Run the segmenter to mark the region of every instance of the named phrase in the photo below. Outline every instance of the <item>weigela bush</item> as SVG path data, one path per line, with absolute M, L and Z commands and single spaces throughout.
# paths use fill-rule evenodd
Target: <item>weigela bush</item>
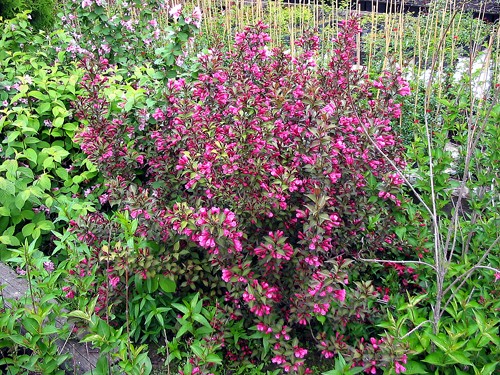
M 108 179 L 108 191 L 100 199 L 114 210 L 127 211 L 137 224 L 135 236 L 160 243 L 161 247 L 130 249 L 130 261 L 108 255 L 103 262 L 101 243 L 119 241 L 120 233 L 105 213 L 95 213 L 72 226 L 79 239 L 94 247 L 94 256 L 86 261 L 99 266 L 117 287 L 108 296 L 119 295 L 123 269 L 146 278 L 162 273 L 177 282 L 179 294 L 191 287 L 204 291 L 204 296 L 224 297 L 227 321 L 240 321 L 257 331 L 251 338 L 259 341 L 251 355 L 269 359 L 289 372 L 309 373 L 304 364 L 316 341 L 318 353 L 328 359 L 341 353 L 374 374 L 379 367 L 405 362 L 400 349 L 393 346 L 390 338 L 380 338 L 374 326 L 381 309 L 381 294 L 369 280 L 352 280 L 367 267 L 353 261 L 362 251 L 375 257 L 399 250 L 393 214 L 401 204 L 398 192 L 403 181 L 379 151 L 384 153 L 402 168 L 401 145 L 390 124 L 401 115 L 400 97 L 408 95 L 409 87 L 397 71 L 386 71 L 372 80 L 356 62 L 356 35 L 361 31 L 356 19 L 342 23 L 329 66 L 323 69 L 314 64 L 319 45 L 318 36 L 308 35 L 297 42 L 300 52 L 296 57 L 281 49 L 267 49 L 266 26 L 260 23 L 237 34 L 232 52 L 224 53 L 215 48 L 199 55 L 200 70 L 198 81 L 170 80 L 162 92 L 154 92 L 142 79 L 132 84 L 137 93 L 134 104 L 108 94 L 115 84 L 107 59 L 84 61 L 87 72 L 82 83 L 88 94 L 75 104 L 84 126 L 78 137 L 83 150 Z M 229 359 L 237 360 L 240 340 L 218 334 Z M 141 266 L 135 259 L 147 254 L 155 259 L 154 267 Z

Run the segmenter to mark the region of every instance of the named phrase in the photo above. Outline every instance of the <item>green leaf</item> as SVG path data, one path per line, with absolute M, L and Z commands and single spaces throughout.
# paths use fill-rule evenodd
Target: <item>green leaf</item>
M 8 216 L 6 217 L 10 216 L 10 209 L 7 207 L 4 206 L 0 207 L 0 216 Z
M 53 325 L 44 325 L 42 329 L 42 334 L 49 335 L 55 334 L 59 333 L 59 329 Z
M 6 245 L 15 246 L 20 246 L 20 242 L 19 241 L 15 236 L 9 235 L 4 235 L 0 236 L 0 242 Z
M 40 115 L 42 115 L 50 111 L 51 105 L 50 103 L 46 102 L 41 102 L 37 108 L 36 107 L 36 112 Z
M 51 183 L 50 179 L 48 175 L 44 173 L 39 178 L 39 183 L 40 187 L 44 190 L 50 190 L 51 188 Z
M 159 313 L 155 315 L 156 319 L 162 328 L 163 327 L 165 326 L 165 323 L 163 317 L 160 313 Z
M 79 341 L 83 343 L 87 342 L 96 343 L 102 341 L 103 341 L 103 337 L 101 335 L 97 334 L 89 334 Z
M 107 356 L 103 354 L 99 358 L 96 364 L 96 368 L 93 370 L 93 374 L 96 375 L 109 375 L 109 365 L 108 361 Z
M 193 297 L 190 303 L 191 311 L 200 312 L 201 312 L 202 304 L 200 300 L 199 302 L 199 293 L 196 293 Z
M 52 222 L 52 221 L 47 220 L 43 220 L 37 223 L 37 227 L 41 230 L 49 231 L 54 229 L 55 228 L 53 223 Z
M 5 166 L 6 171 L 13 176 L 16 176 L 16 172 L 18 168 L 18 164 L 16 160 L 14 160 L 8 159 L 10 160 L 5 160 L 2 165 L 2 169 L 4 169 Z
M 62 128 L 66 131 L 72 133 L 70 132 L 74 132 L 77 128 L 77 123 L 73 122 L 67 123 L 69 122 L 65 122 Z
M 176 338 L 178 338 L 182 337 L 185 333 L 190 332 L 192 331 L 193 327 L 191 323 L 186 321 L 182 322 L 181 323 L 181 327 L 177 333 Z
M 402 240 L 404 239 L 407 229 L 406 227 L 397 227 L 395 230 L 395 232 L 399 239 Z
M 490 363 L 483 366 L 480 373 L 482 375 L 492 375 L 495 370 L 497 366 L 500 362 L 493 362 L 495 363 Z
M 441 334 L 438 336 L 437 336 L 430 333 L 428 335 L 431 339 L 432 342 L 437 346 L 444 352 L 447 352 L 449 348 L 449 343 L 443 336 L 445 335 Z
M 406 369 L 405 374 L 427 374 L 426 367 L 421 363 L 413 361 L 408 361 L 404 366 Z
M 66 169 L 61 167 L 59 168 L 57 168 L 55 172 L 59 178 L 60 177 L 63 180 L 67 180 L 69 175 Z
M 23 191 L 22 191 L 16 196 L 14 204 L 20 210 L 23 208 L 27 200 L 28 200 L 30 196 L 30 192 L 29 190 L 25 190 Z
M 50 169 L 54 168 L 54 161 L 53 157 L 46 157 L 44 161 L 43 162 L 43 168 L 46 169 Z
M 67 112 L 66 108 L 62 107 L 57 105 L 52 108 L 53 117 L 55 118 L 59 117 L 63 117 L 63 118 L 67 116 Z
M 198 343 L 195 343 L 191 345 L 190 348 L 197 357 L 201 359 L 204 359 L 204 352 L 203 350 Z
M 422 361 L 435 365 L 440 366 L 444 366 L 445 362 L 445 355 L 444 353 L 440 351 L 436 351 L 436 352 L 430 354 Z
M 202 315 L 198 313 L 194 313 L 196 314 L 193 314 L 193 319 L 204 326 L 208 328 L 212 328 L 210 324 L 206 318 Z
M 450 352 L 446 354 L 451 358 L 451 359 L 457 363 L 470 366 L 473 365 L 471 361 L 470 361 L 466 355 L 461 352 L 453 351 L 455 352 Z
M 182 32 L 178 32 L 180 33 L 177 33 L 177 37 L 180 41 L 185 42 L 188 40 L 188 34 Z
M 40 229 L 38 227 L 34 229 L 32 235 L 33 239 L 38 239 L 40 237 L 41 233 Z
M 20 178 L 25 177 L 31 180 L 35 179 L 34 178 L 34 174 L 32 169 L 25 167 L 19 167 L 18 169 L 18 173 L 20 177 Z
M 20 346 L 25 346 L 27 341 L 27 340 L 23 335 L 13 334 L 11 335 L 9 335 L 8 338 L 10 340 L 16 344 Z
M 69 313 L 68 312 L 68 317 L 76 318 L 80 319 L 91 322 L 91 318 L 90 315 L 80 310 L 75 310 Z
M 49 98 L 48 97 L 42 93 L 38 91 L 30 91 L 28 94 L 28 95 L 41 101 L 44 101 Z
M 57 117 L 53 122 L 53 126 L 56 128 L 61 128 L 63 126 L 64 122 L 64 118 L 62 117 Z
M 326 316 L 321 315 L 317 315 L 316 318 L 321 324 L 324 324 L 326 321 Z
M 33 231 L 34 230 L 36 225 L 33 223 L 27 223 L 22 229 L 22 233 L 24 237 L 28 237 L 28 236 L 32 235 Z
M 189 309 L 185 306 L 178 303 L 172 303 L 172 307 L 173 307 L 180 311 L 184 314 L 186 315 L 189 314 Z
M 349 369 L 349 373 L 350 375 L 354 375 L 360 373 L 364 371 L 363 367 L 354 367 Z
M 15 185 L 13 182 L 6 179 L 2 177 L 0 177 L 0 190 L 3 190 L 12 195 L 15 195 L 16 192 Z
M 204 337 L 210 334 L 214 331 L 213 328 L 209 327 L 202 326 L 202 327 L 197 328 L 194 333 L 195 337 Z
M 47 197 L 45 201 L 45 205 L 49 208 L 52 207 L 53 203 L 54 203 L 54 199 L 53 198 L 49 196 L 50 197 Z
M 476 320 L 477 323 L 482 334 L 486 329 L 486 323 L 485 318 L 483 313 L 474 309 L 473 312 L 475 316 Z
M 163 292 L 168 293 L 174 293 L 176 290 L 176 283 L 172 280 L 164 276 L 160 276 L 159 279 L 159 285 Z
M 7 142 L 10 144 L 12 144 L 20 134 L 20 132 L 18 131 L 11 131 L 7 137 Z
M 221 364 L 222 362 L 222 358 L 218 355 L 214 353 L 211 353 L 207 355 L 205 359 L 206 362 L 209 363 Z
M 33 335 L 38 334 L 39 328 L 40 330 L 40 325 L 36 319 L 28 317 L 25 317 L 22 322 L 24 327 L 26 330 L 27 331 Z
M 36 164 L 38 156 L 36 151 L 34 149 L 30 148 L 29 148 L 25 150 L 24 150 L 23 154 L 27 159 Z

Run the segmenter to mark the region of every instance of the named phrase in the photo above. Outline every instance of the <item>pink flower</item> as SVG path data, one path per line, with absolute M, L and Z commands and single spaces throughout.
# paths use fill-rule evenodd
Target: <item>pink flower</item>
M 374 81 L 373 82 L 373 86 L 378 89 L 384 89 L 385 87 L 382 82 L 376 80 Z
M 395 361 L 395 370 L 396 374 L 398 374 L 402 373 L 406 371 L 406 368 L 401 364 L 397 361 Z
M 495 273 L 495 282 L 499 280 L 500 280 L 500 272 L 496 272 L 498 273 Z
M 93 1 L 91 0 L 83 0 L 81 5 L 83 9 L 84 8 L 89 7 L 93 4 Z
M 175 20 L 176 20 L 181 16 L 182 10 L 182 4 L 178 4 L 174 6 L 169 10 L 169 15 Z
M 308 353 L 307 349 L 301 348 L 296 346 L 295 348 L 294 346 L 294 354 L 296 358 L 304 358 L 307 354 Z
M 400 96 L 405 96 L 410 95 L 411 92 L 410 91 L 409 83 L 401 77 L 399 75 L 397 78 L 397 81 L 400 86 L 399 91 L 398 89 L 398 94 L 402 95 Z
M 228 282 L 229 282 L 233 274 L 232 273 L 232 272 L 226 269 L 223 269 L 222 272 L 222 277 L 223 281 Z
M 392 173 L 388 175 L 388 178 L 392 184 L 396 185 L 400 185 L 404 184 L 404 179 L 399 175 L 401 174 L 396 173 Z
M 159 108 L 158 107 L 152 116 L 155 120 L 160 121 L 164 121 L 166 119 L 165 115 L 161 109 Z
M 101 194 L 103 195 L 99 196 L 99 200 L 101 204 L 104 204 L 109 201 L 109 194 Z
M 326 315 L 330 307 L 330 304 L 328 303 L 323 304 L 319 303 L 321 304 L 314 304 L 313 310 L 314 312 L 324 316 Z
M 71 299 L 73 299 L 75 297 L 75 293 L 74 292 L 69 286 L 66 286 L 62 288 L 62 291 L 66 293 L 66 298 Z
M 193 22 L 194 25 L 199 28 L 201 26 L 202 14 L 201 10 L 199 7 L 195 7 L 191 15 L 194 21 Z
M 335 112 L 336 107 L 334 103 L 332 102 L 328 103 L 323 109 L 323 112 L 328 115 L 330 116 L 334 114 Z
M 340 301 L 344 301 L 346 296 L 346 290 L 337 290 L 335 291 L 334 292 L 334 297 Z
M 44 269 L 48 272 L 50 273 L 54 271 L 55 267 L 54 268 L 54 263 L 51 261 L 47 261 L 43 263 Z
M 334 353 L 330 351 L 326 350 L 324 350 L 320 353 L 324 356 L 323 357 L 327 359 L 332 358 L 334 357 Z
M 202 13 L 200 7 L 196 6 L 193 11 L 192 14 L 192 18 L 196 20 L 201 21 L 202 19 Z
M 254 295 L 249 293 L 246 291 L 244 291 L 242 297 L 245 302 L 255 301 L 253 300 L 255 300 L 255 296 Z
M 116 288 L 120 280 L 121 279 L 117 276 L 109 276 L 109 284 L 111 287 Z
M 286 358 L 285 357 L 281 355 L 278 355 L 274 357 L 270 360 L 274 363 L 280 365 L 278 364 L 282 364 L 286 362 Z
M 259 322 L 257 325 L 257 330 L 265 333 L 268 334 L 272 333 L 272 329 L 264 324 L 265 323 Z

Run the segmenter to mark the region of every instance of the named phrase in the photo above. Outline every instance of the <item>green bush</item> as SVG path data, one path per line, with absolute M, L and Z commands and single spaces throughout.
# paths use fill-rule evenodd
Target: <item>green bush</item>
M 0 150 L 0 232 L 4 233 L 0 238 L 0 248 L 2 260 L 9 255 L 3 250 L 9 246 L 17 246 L 26 239 L 30 242 L 34 240 L 41 245 L 43 236 L 55 228 L 54 221 L 56 214 L 62 211 L 60 197 L 65 196 L 76 198 L 82 195 L 89 182 L 97 175 L 97 171 L 86 159 L 72 139 L 78 124 L 73 118 L 70 104 L 78 94 L 77 83 L 82 75 L 74 64 L 66 60 L 64 45 L 66 37 L 64 33 L 56 32 L 50 35 L 33 34 L 28 24 L 27 13 L 23 13 L 0 25 L 2 35 L 0 42 L 0 128 L 3 138 Z M 51 46 L 51 40 L 64 47 L 58 52 Z
M 7 19 L 15 18 L 16 14 L 26 11 L 31 11 L 31 24 L 37 29 L 42 29 L 49 30 L 53 28 L 56 20 L 55 13 L 56 4 L 54 0 L 0 0 L 0 17 Z

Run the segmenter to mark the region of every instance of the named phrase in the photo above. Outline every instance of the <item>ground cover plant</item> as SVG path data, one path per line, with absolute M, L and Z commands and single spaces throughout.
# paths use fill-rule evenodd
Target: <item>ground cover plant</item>
M 156 2 L 123 4 L 87 1 L 66 3 L 61 28 L 49 36 L 30 31 L 26 14 L 4 24 L 4 72 L 0 84 L 10 88 L 2 95 L 2 211 L 4 228 L 2 254 L 31 282 L 26 302 L 1 311 L 0 366 L 11 373 L 53 373 L 68 358 L 57 349 L 56 341 L 77 334 L 102 352 L 94 373 L 168 374 L 399 373 L 492 374 L 499 365 L 498 254 L 498 86 L 487 86 L 478 98 L 476 78 L 485 72 L 498 73 L 498 27 L 484 26 L 460 13 L 435 12 L 411 22 L 397 15 L 383 17 L 383 42 L 375 36 L 372 45 L 361 44 L 368 22 L 345 14 L 321 30 L 321 37 L 305 32 L 304 20 L 315 25 L 326 8 L 282 8 L 274 23 L 291 22 L 289 45 L 280 46 L 286 26 L 272 40 L 261 18 L 274 22 L 259 2 L 254 9 L 241 4 L 199 4 L 216 25 L 205 24 L 197 37 L 201 11 L 194 5 L 168 7 Z M 416 51 L 402 48 L 423 22 L 436 28 L 426 31 L 428 51 L 418 53 L 420 65 L 404 65 Z M 442 79 L 448 61 L 469 54 L 468 74 Z M 454 38 L 463 25 L 475 25 L 476 35 L 484 35 L 485 45 L 466 50 L 466 30 Z M 358 64 L 371 53 L 385 53 L 384 64 Z M 62 326 L 53 323 L 65 308 L 70 321 Z M 483 55 L 488 56 L 481 72 L 472 66 Z M 225 16 L 238 15 L 236 28 Z M 77 65 L 63 63 L 69 54 Z M 45 42 L 52 47 L 36 53 Z

